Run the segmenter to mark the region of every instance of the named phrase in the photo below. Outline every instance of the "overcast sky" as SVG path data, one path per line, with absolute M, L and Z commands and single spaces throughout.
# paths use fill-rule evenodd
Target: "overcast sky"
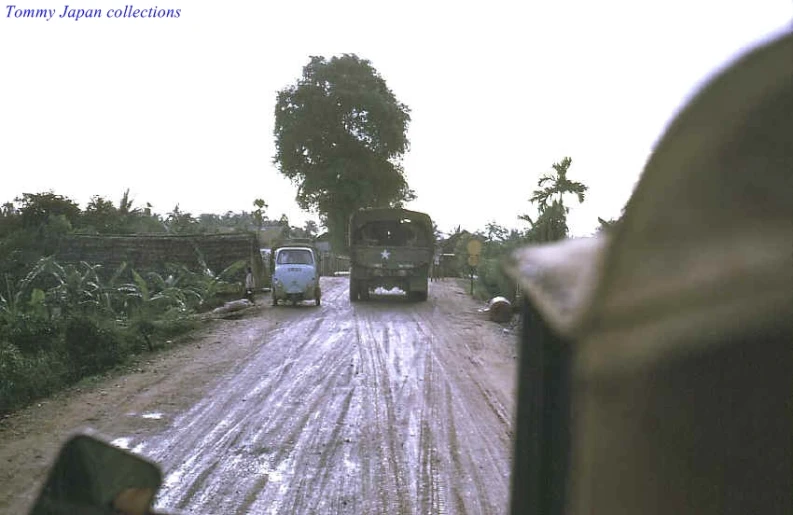
M 584 205 L 572 209 L 570 222 L 574 235 L 590 234 L 597 225 L 597 217 L 616 217 L 626 202 L 654 143 L 677 110 L 701 82 L 747 48 L 792 22 L 793 2 L 787 0 L 623 2 L 607 1 L 477 2 L 296 0 L 281 2 L 174 0 L 136 6 L 181 9 L 180 19 L 107 19 L 104 12 L 133 2 L 87 1 L 69 4 L 70 8 L 103 8 L 102 19 L 57 19 L 66 4 L 44 0 L 5 1 L 0 14 L 0 203 L 26 192 L 54 191 L 84 204 L 97 194 L 117 201 L 127 187 L 138 206 L 150 202 L 158 213 L 170 212 L 176 204 L 191 214 L 251 211 L 254 198 L 265 198 L 271 219 L 286 213 L 295 225 L 313 216 L 300 211 L 294 200 L 295 189 L 274 167 L 273 113 L 276 91 L 297 81 L 310 55 L 356 54 L 371 61 L 398 98 L 411 108 L 410 150 L 403 160 L 408 179 L 419 198 L 407 207 L 428 212 L 444 231 L 459 225 L 475 231 L 491 220 L 511 228 L 525 227 L 516 215 L 532 211 L 527 201 L 539 177 L 565 156 L 573 157 L 569 176 L 591 187 Z M 21 8 L 55 8 L 57 17 L 50 20 L 8 17 L 8 4 Z

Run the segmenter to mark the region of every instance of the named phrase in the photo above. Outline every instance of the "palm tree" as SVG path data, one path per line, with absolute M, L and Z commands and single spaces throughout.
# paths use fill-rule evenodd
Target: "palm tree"
M 551 165 L 555 172 L 543 175 L 538 182 L 539 189 L 534 191 L 529 201 L 537 204 L 539 213 L 537 220 L 533 221 L 528 214 L 519 215 L 520 219 L 527 221 L 533 226 L 529 232 L 529 238 L 538 241 L 553 241 L 565 238 L 568 232 L 566 221 L 566 216 L 569 212 L 569 207 L 564 205 L 564 195 L 569 194 L 575 194 L 581 204 L 584 200 L 588 187 L 582 183 L 570 180 L 567 176 L 568 170 L 572 162 L 571 157 L 566 157 L 560 162 Z
M 129 195 L 130 191 L 128 187 L 124 192 L 120 200 L 119 201 L 119 205 L 118 210 L 122 215 L 126 215 L 132 212 L 133 201 Z
M 252 212 L 252 216 L 257 225 L 258 231 L 261 232 L 263 224 L 267 217 L 265 213 L 267 208 L 269 207 L 262 198 L 256 198 L 253 203 L 257 209 Z
M 585 192 L 589 188 L 582 183 L 567 179 L 567 173 L 572 161 L 570 157 L 565 157 L 561 162 L 552 164 L 552 167 L 556 173 L 543 175 L 538 182 L 538 186 L 542 187 L 546 182 L 551 184 L 542 189 L 535 190 L 532 197 L 530 198 L 530 202 L 538 203 L 542 212 L 548 205 L 548 199 L 557 200 L 564 210 L 565 214 L 569 213 L 569 208 L 564 206 L 563 200 L 565 194 L 576 194 L 580 204 L 585 200 Z

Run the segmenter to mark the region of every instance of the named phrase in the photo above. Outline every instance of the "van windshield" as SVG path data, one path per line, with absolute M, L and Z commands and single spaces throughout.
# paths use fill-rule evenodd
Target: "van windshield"
M 314 263 L 311 251 L 304 249 L 290 249 L 286 250 L 282 250 L 278 253 L 277 262 L 279 264 L 299 264 L 310 265 Z

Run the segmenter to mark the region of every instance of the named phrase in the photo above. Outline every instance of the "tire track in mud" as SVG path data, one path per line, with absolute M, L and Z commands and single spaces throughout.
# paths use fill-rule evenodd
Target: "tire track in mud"
M 350 361 L 343 353 L 323 354 L 306 348 L 312 346 L 325 347 L 339 342 L 319 342 L 318 332 L 323 325 L 323 318 L 301 320 L 296 311 L 288 314 L 294 327 L 286 328 L 283 321 L 280 330 L 273 331 L 266 342 L 243 370 L 235 375 L 228 384 L 223 384 L 202 403 L 185 416 L 187 432 L 213 421 L 216 428 L 201 439 L 194 439 L 186 448 L 178 435 L 168 444 L 160 446 L 171 454 L 180 447 L 193 455 L 184 464 L 169 474 L 173 493 L 165 489 L 158 502 L 165 508 L 172 506 L 203 512 L 212 511 L 201 508 L 212 498 L 241 499 L 236 509 L 243 513 L 268 494 L 269 487 L 274 484 L 271 475 L 283 477 L 292 466 L 297 470 L 304 465 L 305 457 L 294 451 L 313 445 L 302 441 L 303 434 L 311 434 L 311 428 L 328 389 L 332 389 L 350 366 Z M 272 352 L 281 362 L 271 363 L 267 356 Z M 245 474 L 239 474 L 240 461 L 246 461 Z M 200 498 L 189 494 L 198 490 L 204 490 Z M 233 484 L 233 490 L 227 492 L 224 485 Z M 300 409 L 295 409 L 295 399 L 299 399 Z M 164 463 L 168 458 L 162 452 Z M 252 407 L 240 406 L 241 402 Z
M 433 301 L 416 303 L 374 298 L 371 302 L 351 304 L 347 301 L 347 280 L 336 278 L 324 283 L 322 307 L 277 307 L 278 327 L 251 335 L 262 341 L 246 361 L 221 380 L 208 396 L 174 421 L 167 431 L 143 443 L 143 453 L 163 465 L 166 482 L 157 500 L 157 509 L 187 513 L 321 513 L 487 514 L 507 512 L 510 424 L 501 403 L 471 367 L 471 363 L 463 354 L 470 351 L 452 322 L 444 321 Z
M 301 399 L 298 403 L 293 402 L 294 416 L 287 413 L 275 414 L 256 431 L 246 446 L 273 448 L 269 454 L 268 469 L 280 470 L 281 483 L 296 479 L 299 487 L 286 493 L 290 496 L 283 496 L 280 488 L 275 492 L 264 489 L 256 495 L 248 494 L 251 512 L 264 512 L 265 507 L 271 508 L 278 505 L 290 506 L 286 511 L 308 512 L 314 499 L 313 494 L 307 495 L 306 481 L 324 468 L 322 463 L 328 459 L 327 442 L 337 440 L 352 397 L 352 391 L 341 397 L 333 395 L 330 399 L 327 393 L 343 390 L 350 381 L 352 363 L 340 352 L 335 360 L 319 359 L 303 369 L 304 373 L 293 373 L 286 386 L 273 392 L 273 396 L 284 398 Z M 338 412 L 338 418 L 329 436 L 325 435 L 329 420 Z M 312 485 L 312 492 L 318 485 Z M 248 509 L 247 505 L 239 509 Z
M 482 378 L 477 375 L 477 367 L 461 366 L 455 356 L 471 363 L 472 351 L 482 345 L 472 345 L 461 335 L 464 324 L 457 323 L 460 315 L 453 313 L 440 313 L 436 310 L 431 314 L 426 310 L 416 310 L 416 325 L 433 328 L 433 363 L 437 370 L 433 390 L 429 398 L 440 404 L 437 409 L 447 424 L 434 426 L 443 432 L 441 460 L 452 468 L 443 471 L 450 476 L 441 480 L 453 489 L 447 493 L 447 502 L 453 500 L 455 513 L 475 513 L 479 514 L 502 513 L 506 511 L 505 499 L 509 497 L 509 473 L 511 462 L 511 417 L 496 407 L 503 406 L 494 394 L 484 387 Z
M 367 311 L 366 324 L 387 324 L 382 331 L 382 353 L 376 355 L 384 378 L 388 368 L 384 363 L 392 364 L 395 371 L 403 361 L 413 362 L 422 361 L 421 373 L 408 384 L 397 387 L 395 379 L 391 381 L 391 390 L 381 392 L 388 406 L 391 392 L 400 392 L 397 404 L 406 408 L 412 415 L 390 422 L 407 427 L 404 433 L 408 435 L 402 447 L 415 451 L 395 460 L 405 464 L 406 475 L 415 483 L 407 486 L 415 503 L 410 513 L 503 513 L 508 495 L 509 452 L 511 448 L 509 421 L 507 417 L 493 409 L 495 402 L 474 375 L 460 371 L 459 362 L 449 355 L 460 351 L 452 344 L 459 335 L 448 323 L 439 326 L 437 318 L 429 321 L 425 304 L 405 304 L 384 320 Z M 417 358 L 403 360 L 395 349 L 388 357 L 385 343 L 394 328 L 399 328 L 402 341 L 395 343 L 392 336 L 390 347 L 404 351 L 407 342 L 411 341 Z M 496 415 L 487 423 L 483 424 L 482 415 Z M 396 439 L 396 433 L 391 429 L 385 434 Z M 376 332 L 370 329 L 369 334 L 373 337 Z M 476 392 L 472 399 L 468 392 Z
M 379 484 L 381 507 L 385 509 L 395 509 L 400 513 L 407 513 L 410 505 L 407 495 L 407 485 L 408 465 L 403 456 L 397 449 L 398 443 L 401 439 L 398 430 L 400 426 L 394 394 L 399 392 L 399 379 L 389 368 L 390 333 L 397 335 L 390 323 L 380 329 L 380 338 L 376 337 L 378 324 L 374 324 L 367 314 L 359 317 L 357 312 L 353 318 L 363 330 L 358 330 L 360 350 L 366 373 L 365 377 L 371 380 L 364 405 L 372 408 L 364 419 L 372 422 L 367 439 L 374 440 L 380 435 L 385 435 L 385 439 L 380 439 L 378 451 L 379 462 L 387 465 L 385 470 L 376 472 L 376 477 L 381 478 Z M 366 308 L 359 308 L 358 312 L 366 313 Z
M 419 439 L 418 443 L 420 476 L 419 476 L 417 505 L 421 513 L 445 514 L 447 512 L 445 494 L 437 466 L 439 459 L 436 451 L 431 422 L 439 418 L 433 402 L 433 361 L 429 346 L 426 351 L 423 381 L 423 393 L 421 405 L 419 424 Z
M 244 418 L 232 424 L 233 417 L 228 416 L 239 411 L 238 403 L 269 397 L 275 385 L 288 376 L 295 360 L 288 354 L 286 359 L 274 370 L 270 381 L 259 383 L 258 378 L 259 374 L 254 370 L 260 356 L 254 357 L 254 363 L 249 363 L 231 377 L 230 381 L 237 383 L 230 388 L 228 382 L 223 382 L 214 393 L 206 398 L 173 424 L 179 428 L 179 434 L 163 442 L 159 446 L 163 454 L 182 448 L 203 448 L 214 443 L 229 446 L 215 437 L 213 432 L 207 433 L 205 427 L 207 420 L 219 419 L 220 423 L 213 429 L 227 435 L 242 423 Z M 264 338 L 279 338 L 284 332 L 283 326 L 262 337 Z M 308 342 L 306 341 L 293 349 L 290 354 L 299 353 Z M 317 330 L 321 321 L 317 319 L 309 330 L 309 335 Z M 227 390 L 238 395 L 229 395 L 222 390 Z M 267 351 L 260 349 L 259 355 Z M 247 384 L 250 388 L 241 388 Z

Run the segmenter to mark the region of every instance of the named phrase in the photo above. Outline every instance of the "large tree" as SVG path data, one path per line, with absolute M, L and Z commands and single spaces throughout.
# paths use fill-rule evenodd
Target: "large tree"
M 570 180 L 567 175 L 572 161 L 570 157 L 566 157 L 560 162 L 552 164 L 554 172 L 543 175 L 538 182 L 539 189 L 534 191 L 529 201 L 537 205 L 539 213 L 535 221 L 527 214 L 519 215 L 520 219 L 527 221 L 531 224 L 528 236 L 531 241 L 544 242 L 560 240 L 566 237 L 568 233 L 567 218 L 570 208 L 564 205 L 564 197 L 568 194 L 576 195 L 579 203 L 583 203 L 588 187 L 582 183 Z
M 409 144 L 406 132 L 410 119 L 409 108 L 398 100 L 369 61 L 350 53 L 329 59 L 313 56 L 304 68 L 302 77 L 294 84 L 279 92 L 275 109 L 275 133 L 276 153 L 274 160 L 280 171 L 298 187 L 297 202 L 302 209 L 318 212 L 323 224 L 329 229 L 335 246 L 344 246 L 347 218 L 357 208 L 397 206 L 416 197 L 408 185 L 401 164 L 401 159 Z

